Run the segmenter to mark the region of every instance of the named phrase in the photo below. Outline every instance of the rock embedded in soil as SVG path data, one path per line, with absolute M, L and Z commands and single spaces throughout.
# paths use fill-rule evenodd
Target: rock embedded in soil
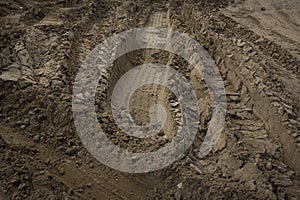
M 74 147 L 70 147 L 65 150 L 65 154 L 72 156 L 73 155 L 76 153 L 76 149 Z
M 58 168 L 58 172 L 60 175 L 64 175 L 65 173 L 65 169 L 63 167 L 59 167 L 61 168 Z
M 33 137 L 33 141 L 35 142 L 39 142 L 40 140 L 40 135 L 37 135 Z
M 266 167 L 267 170 L 272 170 L 272 166 L 271 162 L 267 162 Z

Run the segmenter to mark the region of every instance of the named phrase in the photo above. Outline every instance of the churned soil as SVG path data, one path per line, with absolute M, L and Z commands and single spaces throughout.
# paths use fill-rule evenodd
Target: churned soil
M 267 0 L 263 1 L 249 0 L 176 0 L 168 1 L 152 0 L 146 1 L 122 0 L 24 0 L 0 1 L 0 186 L 0 199 L 194 199 L 300 199 L 299 167 L 300 145 L 300 69 L 300 8 L 299 1 Z M 116 125 L 110 110 L 109 95 L 118 79 L 130 69 L 138 65 L 151 62 L 168 65 L 183 74 L 193 87 L 199 100 L 200 122 L 199 130 L 194 142 L 181 159 L 158 171 L 141 174 L 129 174 L 112 169 L 97 161 L 86 149 L 78 137 L 73 120 L 72 107 L 72 89 L 76 75 L 83 61 L 96 46 L 110 36 L 132 28 L 145 26 L 162 27 L 185 33 L 200 43 L 208 52 L 218 67 L 225 85 L 227 104 L 226 121 L 218 142 L 210 154 L 204 158 L 199 158 L 199 149 L 209 125 L 211 117 L 211 109 L 209 91 L 202 77 L 182 58 L 167 52 L 155 50 L 144 50 L 133 52 L 119 58 L 99 83 L 96 98 L 98 120 L 102 125 L 107 137 L 117 146 L 136 152 L 154 151 L 170 141 L 180 126 L 180 106 L 172 93 L 164 88 L 146 86 L 135 92 L 130 102 L 132 116 L 139 125 L 149 123 L 148 111 L 152 104 L 159 102 L 167 107 L 168 117 L 167 124 L 161 132 L 154 137 L 142 139 L 127 136 Z M 139 71 L 140 75 L 147 76 L 147 72 Z

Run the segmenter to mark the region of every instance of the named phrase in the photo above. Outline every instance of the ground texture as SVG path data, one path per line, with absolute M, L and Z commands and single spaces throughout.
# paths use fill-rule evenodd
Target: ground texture
M 0 178 L 0 199 L 190 199 L 300 199 L 300 89 L 300 3 L 296 0 L 287 1 L 281 0 L 185 0 L 161 1 L 157 0 L 141 1 L 77 0 L 73 1 L 65 0 L 50 1 L 32 0 L 20 1 L 19 0 L 0 1 Z M 123 173 L 107 167 L 93 158 L 80 141 L 74 126 L 72 112 L 72 87 L 80 65 L 95 46 L 108 37 L 131 28 L 144 26 L 164 27 L 184 33 L 197 40 L 209 53 L 217 65 L 224 81 L 228 108 L 225 125 L 218 143 L 210 154 L 202 160 L 198 156 L 198 150 L 210 122 L 210 102 L 208 90 L 201 76 L 188 63 L 178 56 L 155 50 L 146 50 L 130 53 L 119 58 L 99 83 L 96 101 L 97 105 L 97 116 L 110 140 L 117 145 L 135 152 L 153 151 L 161 147 L 172 138 L 180 123 L 181 114 L 176 100 L 170 92 L 160 87 L 144 87 L 137 91 L 131 100 L 131 113 L 138 125 L 149 122 L 148 111 L 153 103 L 161 103 L 167 107 L 168 119 L 163 131 L 156 136 L 146 139 L 139 139 L 127 136 L 114 125 L 108 102 L 109 96 L 117 80 L 132 67 L 148 62 L 165 64 L 179 71 L 191 82 L 199 99 L 199 107 L 201 114 L 199 131 L 193 144 L 182 158 L 166 168 L 151 173 L 139 174 Z M 140 71 L 140 75 L 147 77 L 147 72 Z

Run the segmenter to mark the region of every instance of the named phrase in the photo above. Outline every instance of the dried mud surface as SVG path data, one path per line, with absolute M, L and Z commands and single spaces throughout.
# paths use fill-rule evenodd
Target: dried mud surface
M 0 199 L 188 199 L 300 199 L 300 185 L 299 181 L 300 165 L 300 122 L 299 19 L 299 6 L 297 1 L 277 1 L 267 0 L 262 3 L 253 0 L 237 1 L 232 0 L 142 1 L 77 0 L 41 1 L 32 0 L 22 1 L 0 1 L 0 152 Z M 143 140 L 127 136 L 119 130 L 115 124 L 109 109 L 108 96 L 117 80 L 127 71 L 137 65 L 148 62 L 166 64 L 181 72 L 191 83 L 199 100 L 199 107 L 201 114 L 199 131 L 193 144 L 182 158 L 166 168 L 154 172 L 142 174 L 132 174 L 120 172 L 105 166 L 96 160 L 84 147 L 76 133 L 72 113 L 72 86 L 81 63 L 94 47 L 108 37 L 131 28 L 146 26 L 163 27 L 186 33 L 201 44 L 215 61 L 224 80 L 228 107 L 225 125 L 219 141 L 210 154 L 203 159 L 198 158 L 198 151 L 209 124 L 211 108 L 208 90 L 202 78 L 188 63 L 178 56 L 155 50 L 146 50 L 129 53 L 118 59 L 99 84 L 96 101 L 98 119 L 102 124 L 108 138 L 118 146 L 136 152 L 153 151 L 161 147 L 170 140 L 180 125 L 180 110 L 175 97 L 168 91 L 160 87 L 145 87 L 135 93 L 131 101 L 132 116 L 139 125 L 149 122 L 148 111 L 152 104 L 158 102 L 168 107 L 168 121 L 162 132 L 156 136 Z M 141 71 L 140 74 L 146 76 L 147 72 Z

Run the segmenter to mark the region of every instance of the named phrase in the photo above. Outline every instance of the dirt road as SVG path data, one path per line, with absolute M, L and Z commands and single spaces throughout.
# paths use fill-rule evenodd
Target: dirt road
M 0 25 L 0 161 L 0 199 L 189 199 L 299 199 L 300 147 L 300 114 L 299 27 L 300 21 L 298 1 L 269 0 L 261 1 L 250 0 L 242 1 L 225 0 L 201 1 L 189 0 L 157 1 L 107 1 L 80 0 L 74 1 L 12 1 L 0 1 L 1 16 Z M 109 95 L 118 79 L 134 66 L 151 62 L 166 65 L 179 71 L 192 85 L 198 98 L 200 114 L 200 126 L 194 142 L 183 157 L 168 167 L 154 172 L 141 174 L 129 174 L 112 169 L 97 161 L 86 149 L 79 139 L 73 122 L 72 107 L 72 88 L 80 65 L 95 46 L 108 37 L 131 28 L 146 26 L 169 28 L 187 34 L 198 41 L 209 53 L 218 67 L 225 85 L 227 104 L 226 122 L 218 142 L 211 153 L 206 158 L 199 158 L 199 148 L 203 141 L 211 119 L 211 109 L 209 91 L 202 76 L 188 63 L 180 57 L 167 52 L 150 49 L 133 52 L 118 58 L 112 67 L 106 70 L 98 86 L 96 99 L 98 120 L 102 125 L 107 137 L 116 145 L 134 152 L 142 152 L 153 151 L 162 147 L 173 138 L 181 124 L 181 115 L 178 101 L 171 92 L 161 87 L 143 87 L 135 93 L 130 103 L 132 117 L 140 125 L 149 123 L 149 108 L 157 102 L 165 106 L 168 114 L 167 124 L 159 134 L 151 138 L 143 139 L 128 136 L 121 131 L 114 122 L 110 109 Z M 140 76 L 147 78 L 147 71 L 140 71 Z

